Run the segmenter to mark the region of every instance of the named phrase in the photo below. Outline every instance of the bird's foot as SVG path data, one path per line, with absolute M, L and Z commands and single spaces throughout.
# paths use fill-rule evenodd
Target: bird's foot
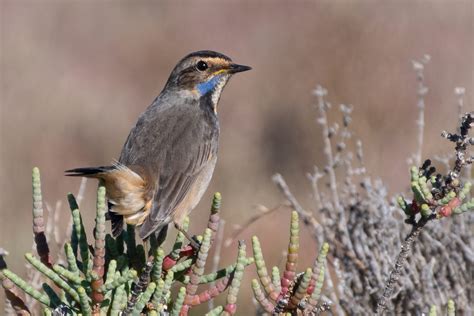
M 187 231 L 182 228 L 179 224 L 175 223 L 175 227 L 178 231 L 182 233 L 189 242 L 191 246 L 194 250 L 197 253 L 199 250 L 200 249 L 201 245 L 200 241 L 198 240 L 196 236 L 191 236 Z
M 196 253 L 199 252 L 201 246 L 201 242 L 198 240 L 197 235 L 196 237 L 195 235 L 191 237 L 190 244 L 193 249 Z

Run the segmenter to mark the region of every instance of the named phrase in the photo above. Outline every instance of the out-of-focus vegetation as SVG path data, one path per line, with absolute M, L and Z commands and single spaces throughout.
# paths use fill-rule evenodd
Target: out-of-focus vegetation
M 412 122 L 417 119 L 415 81 L 408 61 L 426 52 L 430 53 L 433 62 L 425 74 L 429 92 L 425 97 L 426 109 L 422 158 L 448 152 L 448 143 L 443 144 L 436 135 L 443 129 L 451 130 L 455 125 L 457 113 L 452 91 L 457 85 L 469 88 L 464 97 L 465 111 L 472 110 L 472 37 L 472 5 L 470 1 L 425 1 L 411 2 L 385 1 L 290 3 L 206 3 L 144 2 L 131 4 L 123 2 L 82 3 L 0 1 L 1 27 L 0 160 L 0 241 L 7 250 L 18 249 L 9 256 L 9 262 L 20 275 L 24 275 L 22 254 L 29 251 L 31 236 L 27 227 L 30 220 L 29 183 L 31 166 L 39 165 L 45 175 L 46 208 L 55 209 L 59 222 L 69 221 L 64 191 L 77 191 L 77 182 L 62 176 L 63 170 L 76 166 L 105 164 L 116 158 L 135 119 L 159 92 L 176 61 L 190 51 L 209 48 L 224 52 L 238 61 L 253 66 L 253 70 L 243 77 L 233 79 L 224 93 L 219 108 L 222 131 L 218 165 L 207 198 L 215 191 L 220 190 L 226 198 L 227 207 L 222 214 L 227 221 L 226 238 L 231 234 L 233 225 L 245 222 L 255 214 L 255 203 L 278 204 L 282 197 L 268 181 L 275 172 L 280 172 L 302 205 L 315 205 L 304 174 L 325 160 L 323 138 L 315 137 L 320 128 L 314 121 L 312 89 L 319 82 L 329 90 L 332 104 L 354 104 L 352 128 L 364 142 L 364 161 L 371 174 L 383 179 L 389 196 L 406 188 L 406 157 L 417 150 L 418 127 Z M 263 221 L 250 226 L 237 238 L 249 240 L 257 231 L 262 244 L 285 245 L 285 234 L 274 235 L 275 227 L 286 227 L 288 215 L 286 211 L 275 211 Z M 311 266 L 314 254 L 320 245 L 311 238 L 312 230 L 301 229 L 301 239 L 305 246 L 314 250 L 300 255 L 301 266 Z M 87 227 L 93 227 L 94 185 L 88 185 L 85 192 L 83 220 Z M 196 228 L 205 226 L 206 203 L 202 203 L 193 213 L 191 219 Z M 266 262 L 281 263 L 281 246 L 265 250 Z M 229 266 L 235 259 L 235 247 L 222 249 L 221 263 Z M 240 295 L 250 298 L 252 289 L 243 287 Z M 255 310 L 250 302 L 238 311 Z M 62 249 L 52 246 L 51 252 L 56 256 Z M 328 112 L 328 119 L 334 119 L 337 111 Z M 452 233 L 454 228 L 449 225 L 443 228 Z M 359 217 L 347 218 L 357 224 Z M 243 281 L 250 282 L 251 271 Z M 394 256 L 386 256 L 388 263 Z

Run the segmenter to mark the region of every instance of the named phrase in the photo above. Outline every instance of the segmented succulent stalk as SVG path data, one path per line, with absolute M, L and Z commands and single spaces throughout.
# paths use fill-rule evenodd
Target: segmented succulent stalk
M 105 246 L 105 235 L 106 237 L 105 229 L 105 216 L 107 211 L 106 204 L 106 197 L 105 186 L 101 183 L 97 191 L 96 222 L 94 233 L 95 241 L 94 254 L 93 258 L 92 279 L 91 285 L 92 291 L 92 300 L 94 305 L 101 304 L 104 299 L 104 295 L 101 291 L 101 288 L 104 282 L 103 281 L 106 249 Z
M 272 283 L 275 288 L 275 291 L 279 293 L 281 290 L 281 285 L 280 281 L 281 279 L 280 272 L 277 266 L 273 266 L 272 269 Z
M 66 282 L 57 274 L 36 258 L 30 253 L 26 253 L 25 256 L 26 260 L 34 267 L 44 275 L 50 279 L 58 286 L 66 291 L 66 293 L 70 295 L 76 302 L 80 301 L 78 293 Z
M 54 272 L 55 272 L 60 276 L 67 281 L 71 282 L 76 286 L 81 284 L 83 280 L 78 274 L 66 269 L 59 265 L 56 264 L 52 267 Z
M 227 299 L 227 303 L 224 308 L 223 315 L 235 315 L 237 308 L 237 295 L 239 291 L 243 275 L 243 272 L 245 268 L 246 258 L 246 246 L 243 241 L 239 241 L 239 248 L 237 262 L 235 269 L 234 275 L 228 292 Z
M 160 278 L 157 282 L 157 286 L 155 291 L 152 297 L 151 302 L 152 306 L 157 310 L 160 311 L 160 309 L 159 307 L 163 305 L 162 303 L 162 299 L 165 285 L 165 281 L 164 280 Z
M 319 271 L 319 276 L 315 284 L 315 286 L 307 305 L 307 310 L 311 310 L 310 311 L 314 310 L 317 306 L 319 302 L 321 291 L 324 284 L 325 268 L 326 267 L 322 266 Z
M 448 316 L 455 316 L 455 304 L 453 300 L 451 299 L 448 300 L 447 308 L 447 312 Z
M 307 315 L 312 315 L 316 309 L 324 281 L 324 265 L 329 248 L 328 244 L 324 243 L 317 259 L 314 264 L 313 268 L 306 269 L 304 273 L 296 274 L 296 266 L 298 257 L 299 241 L 299 237 L 298 212 L 292 212 L 290 230 L 290 243 L 289 241 L 287 260 L 283 276 L 280 279 L 280 273 L 277 267 L 273 267 L 271 280 L 267 272 L 260 244 L 257 237 L 252 237 L 252 242 L 255 261 L 260 282 L 256 278 L 252 280 L 252 287 L 255 298 L 260 305 L 267 313 L 278 314 L 294 314 L 298 311 L 304 310 Z M 279 280 L 281 285 L 281 289 L 279 295 L 276 291 Z M 260 283 L 264 286 L 264 290 L 261 289 Z
M 154 260 L 152 272 L 152 281 L 156 283 L 157 282 L 161 279 L 162 275 L 162 270 L 163 260 L 165 255 L 164 251 L 161 247 L 155 250 Z
M 83 224 L 81 215 L 76 201 L 74 196 L 70 192 L 68 195 L 68 201 L 70 206 L 73 223 L 73 228 L 72 233 L 74 237 L 71 244 L 74 250 L 78 245 L 81 256 L 82 262 L 82 270 L 85 275 L 89 276 L 92 269 L 92 265 L 90 261 L 89 247 L 88 245 L 86 233 Z
M 207 228 L 204 233 L 203 240 L 201 244 L 196 262 L 192 268 L 190 277 L 190 281 L 186 287 L 186 295 L 185 304 L 183 307 L 183 313 L 188 313 L 189 305 L 193 304 L 193 299 L 195 299 L 195 295 L 198 287 L 199 281 L 204 272 L 205 265 L 209 251 L 210 247 L 212 233 L 211 229 Z
M 308 294 L 311 294 L 314 289 L 315 284 L 317 283 L 320 277 L 320 272 L 321 268 L 323 268 L 326 261 L 327 255 L 329 251 L 329 245 L 326 241 L 321 248 L 318 256 L 316 261 L 314 262 L 312 272 L 312 276 L 308 290 Z
M 17 275 L 11 271 L 7 269 L 3 269 L 2 272 L 3 276 L 10 280 L 27 294 L 29 295 L 39 302 L 45 305 L 46 306 L 50 306 L 50 299 L 48 295 L 43 293 L 42 293 L 34 288 L 29 284 Z
M 290 298 L 289 305 L 288 303 L 288 308 L 293 309 L 299 306 L 300 302 L 302 302 L 306 297 L 312 274 L 312 270 L 313 269 L 309 268 L 303 274 L 299 283 L 295 290 L 293 290 L 293 294 Z
M 209 218 L 208 223 L 208 228 L 212 230 L 213 234 L 212 235 L 212 239 L 213 241 L 217 233 L 219 227 L 220 219 L 219 213 L 222 202 L 222 198 L 220 193 L 216 192 L 213 197 L 211 209 Z
M 32 172 L 32 179 L 33 201 L 33 230 L 36 247 L 37 252 L 41 260 L 46 266 L 51 267 L 52 265 L 52 257 L 51 259 L 49 248 L 45 234 L 45 222 L 43 212 L 43 207 L 41 187 L 40 174 L 39 168 L 35 167 Z
M 223 307 L 222 306 L 218 306 L 216 307 L 204 315 L 207 316 L 217 316 L 221 315 L 222 311 L 223 311 Z
M 169 257 L 175 261 L 179 260 L 181 250 L 184 244 L 185 238 L 184 234 L 180 231 L 179 231 L 176 238 L 175 242 L 173 246 L 173 249 L 169 256 Z M 183 222 L 182 225 L 182 229 L 187 232 L 189 224 L 189 219 L 190 218 L 186 217 Z
M 275 292 L 275 287 L 272 282 L 268 274 L 264 259 L 260 243 L 257 236 L 252 236 L 252 245 L 254 254 L 254 258 L 257 270 L 257 273 L 259 277 L 260 281 L 264 288 L 266 294 L 273 300 L 277 300 L 279 293 Z
M 109 283 L 104 284 L 101 289 L 102 292 L 105 292 L 110 291 L 122 285 L 126 284 L 130 281 L 134 280 L 137 276 L 137 272 L 133 269 L 128 269 L 124 274 L 117 276 Z
M 51 315 L 59 311 L 69 313 L 85 315 L 139 315 L 143 313 L 154 315 L 165 313 L 184 316 L 190 308 L 208 301 L 229 288 L 226 307 L 220 306 L 213 310 L 210 315 L 222 313 L 235 314 L 237 297 L 244 268 L 253 262 L 253 258 L 245 258 L 245 245 L 240 244 L 237 262 L 219 270 L 204 275 L 206 261 L 214 236 L 219 224 L 220 194 L 216 193 L 213 200 L 208 225 L 203 235 L 196 238 L 202 243 L 198 254 L 188 245 L 183 245 L 185 240 L 183 234 L 178 234 L 173 250 L 167 257 L 162 248 L 155 249 L 153 254 L 146 263 L 143 245 L 136 245 L 134 226 L 128 225 L 126 231 L 116 238 L 106 234 L 106 218 L 107 208 L 105 187 L 100 183 L 97 192 L 97 210 L 95 219 L 94 244 L 88 245 L 86 232 L 76 200 L 72 194 L 68 194 L 68 200 L 71 211 L 73 226 L 70 242 L 65 242 L 64 249 L 66 265 L 51 264 L 48 247 L 38 248 L 39 259 L 31 254 L 24 255 L 29 263 L 57 286 L 54 288 L 43 282 L 43 291 L 38 291 L 25 281 L 7 269 L 2 257 L 0 269 L 2 269 L 2 283 L 8 298 L 17 309 L 27 311 L 27 307 L 15 293 L 22 290 L 44 305 L 43 315 Z M 35 234 L 45 231 L 42 208 L 42 199 L 39 178 L 39 171 L 36 167 L 33 171 L 33 211 L 34 223 L 33 227 Z M 182 282 L 186 285 L 181 287 L 176 298 L 172 298 L 171 289 L 176 282 Z M 203 292 L 197 293 L 198 284 L 216 282 Z M 165 269 L 167 259 L 175 262 Z M 137 272 L 143 269 L 137 282 Z M 37 245 L 43 245 L 41 240 Z
M 296 268 L 298 259 L 299 243 L 299 231 L 298 214 L 296 211 L 292 211 L 291 216 L 290 237 L 290 241 L 288 247 L 287 262 L 286 260 L 285 269 L 281 281 L 281 288 L 280 297 L 285 296 L 289 289 L 289 287 L 296 274 Z
M 127 298 L 126 294 L 125 285 L 121 285 L 115 290 L 115 294 L 113 297 L 112 304 L 110 308 L 110 315 L 113 316 L 119 316 L 122 312 L 126 305 Z
M 147 303 L 150 299 L 154 291 L 155 291 L 156 285 L 153 281 L 148 284 L 148 286 L 146 289 L 139 298 L 133 309 L 131 313 L 132 316 L 139 316 Z
M 28 307 L 26 305 L 20 288 L 8 278 L 1 273 L 7 269 L 6 263 L 2 257 L 7 254 L 0 248 L 0 277 L 1 283 L 5 293 L 5 297 L 8 301 L 7 304 L 10 303 L 11 307 L 19 314 L 27 314 L 25 315 L 31 314 Z M 10 272 L 10 276 L 11 278 L 14 274 Z M 7 315 L 10 311 L 5 310 Z M 7 309 L 10 306 L 6 306 Z
M 80 300 L 81 312 L 86 316 L 92 315 L 92 311 L 86 291 L 82 286 L 77 287 L 77 291 L 79 295 Z
M 76 258 L 74 254 L 73 249 L 70 243 L 66 243 L 64 246 L 66 257 L 68 264 L 68 268 L 70 272 L 78 276 L 80 272 L 78 267 L 77 265 Z
M 181 309 L 182 309 L 186 294 L 186 289 L 185 287 L 181 287 L 178 293 L 178 295 L 174 303 L 170 313 L 170 316 L 179 316 L 180 314 Z

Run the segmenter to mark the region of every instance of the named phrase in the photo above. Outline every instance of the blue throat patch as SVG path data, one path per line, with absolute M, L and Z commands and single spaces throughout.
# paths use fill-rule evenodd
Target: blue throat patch
M 196 88 L 202 96 L 208 93 L 214 89 L 219 82 L 222 77 L 222 75 L 216 75 L 209 80 L 205 82 L 197 84 Z

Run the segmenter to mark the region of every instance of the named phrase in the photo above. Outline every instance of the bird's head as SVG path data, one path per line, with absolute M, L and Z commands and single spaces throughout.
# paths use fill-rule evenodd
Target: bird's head
M 230 58 L 220 53 L 212 51 L 198 51 L 190 54 L 185 57 L 176 65 L 169 78 L 165 88 L 169 90 L 187 91 L 197 98 L 208 96 L 212 97 L 212 102 L 216 104 L 224 87 L 232 75 L 236 73 L 246 71 L 251 69 L 251 67 L 233 63 Z

